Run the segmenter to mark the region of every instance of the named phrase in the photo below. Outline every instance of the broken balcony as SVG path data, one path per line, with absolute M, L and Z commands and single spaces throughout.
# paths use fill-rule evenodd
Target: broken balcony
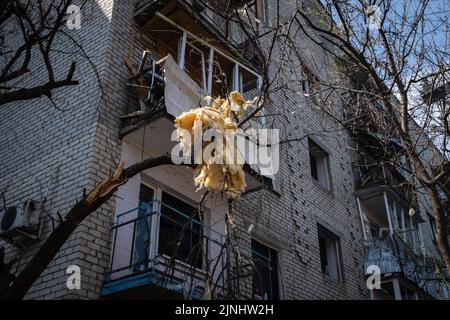
M 353 173 L 354 177 L 355 189 L 365 193 L 372 191 L 375 192 L 380 189 L 387 189 L 396 197 L 408 207 L 416 208 L 416 201 L 414 195 L 413 189 L 403 176 L 396 170 L 389 167 L 389 166 L 374 161 L 369 164 L 365 164 L 361 162 L 356 162 L 352 164 Z
M 426 299 L 439 297 L 439 293 L 440 287 L 445 286 L 436 274 L 434 269 L 429 267 L 433 264 L 430 258 L 428 262 L 426 257 L 412 249 L 409 243 L 399 234 L 384 234 L 370 237 L 370 240 L 365 240 L 365 251 L 364 268 L 366 277 L 374 273 L 369 266 L 376 266 L 380 268 L 381 278 L 382 282 L 393 282 L 394 286 L 402 287 L 402 283 L 414 289 L 414 292 L 419 292 L 421 298 Z M 392 297 L 403 300 L 411 298 L 397 293 Z M 414 296 L 414 301 L 419 296 Z M 371 294 L 375 294 L 376 290 Z

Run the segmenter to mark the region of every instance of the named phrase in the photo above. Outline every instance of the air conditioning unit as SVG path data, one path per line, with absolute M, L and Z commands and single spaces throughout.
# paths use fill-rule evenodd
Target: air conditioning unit
M 29 199 L 27 201 L 18 203 L 16 206 L 12 206 L 5 209 L 3 208 L 0 209 L 0 238 L 13 239 L 19 236 L 35 237 L 37 233 L 43 204 L 43 202 Z

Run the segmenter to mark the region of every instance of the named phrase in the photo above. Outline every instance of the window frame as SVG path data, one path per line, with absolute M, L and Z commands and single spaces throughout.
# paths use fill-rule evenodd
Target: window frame
M 214 56 L 216 52 L 232 62 L 235 66 L 235 68 L 242 68 L 254 75 L 257 79 L 258 82 L 257 89 L 261 91 L 262 85 L 262 76 L 257 72 L 243 64 L 239 62 L 234 58 L 216 47 L 212 45 L 190 32 L 159 12 L 157 12 L 156 15 L 163 20 L 171 24 L 181 31 L 182 35 L 177 49 L 177 53 L 180 58 L 179 60 L 179 66 L 184 70 L 184 65 L 186 49 L 187 37 L 191 38 L 200 43 L 204 46 L 210 49 L 209 53 L 208 62 L 208 70 L 206 92 L 207 95 L 211 95 L 212 88 L 213 72 Z M 236 75 L 236 72 L 233 72 L 232 78 L 233 78 L 232 88 L 243 89 L 239 87 L 239 79 Z
M 252 260 L 256 260 L 255 253 L 259 255 L 254 248 L 254 243 L 258 244 L 258 245 L 263 247 L 268 250 L 270 257 L 264 257 L 270 259 L 269 262 L 270 271 L 266 266 L 262 266 L 270 272 L 270 278 L 273 278 L 271 263 L 272 265 L 272 261 L 275 261 L 276 270 L 274 271 L 276 278 L 276 288 L 272 286 L 272 292 L 270 292 L 271 296 L 268 300 L 279 300 L 281 295 L 280 294 L 280 251 L 266 244 L 266 243 L 254 238 L 251 239 L 251 244 Z M 259 299 L 264 299 L 267 297 L 261 297 L 255 293 L 255 283 L 254 279 L 256 270 L 256 265 L 258 265 L 257 261 L 252 269 L 252 294 L 253 298 L 257 297 Z M 275 257 L 272 256 L 272 253 L 274 253 Z M 276 289 L 276 292 L 273 291 L 275 289 Z
M 330 279 L 338 282 L 343 284 L 343 273 L 341 252 L 340 237 L 325 227 L 317 223 L 317 226 L 319 249 L 320 269 L 322 274 L 326 276 Z M 337 270 L 337 279 L 333 278 L 330 274 L 323 271 L 322 251 L 320 247 L 320 240 L 322 237 L 325 241 L 329 240 L 333 241 L 333 246 L 335 254 L 336 260 L 335 262 Z M 327 266 L 331 265 L 330 264 L 330 256 L 329 258 L 326 242 L 325 247 L 326 252 L 325 252 L 327 260 Z
M 187 204 L 187 205 L 195 207 L 195 204 L 191 201 L 185 199 L 185 197 L 181 197 L 175 193 L 165 188 L 153 183 L 150 183 L 142 179 L 141 178 L 140 185 L 143 185 L 153 190 L 153 206 L 152 210 L 157 212 L 161 212 L 162 202 L 162 197 L 163 193 L 165 193 Z M 150 234 L 151 236 L 149 248 L 149 257 L 156 257 L 159 255 L 171 258 L 163 253 L 159 253 L 160 238 L 161 214 L 153 214 L 151 221 L 151 225 Z M 203 247 L 205 239 L 205 229 L 200 222 L 199 234 L 200 232 L 200 240 L 202 247 L 202 252 L 200 260 L 201 264 L 201 268 L 186 261 L 175 259 L 176 262 L 182 264 L 192 267 L 196 268 L 197 270 L 204 271 L 203 268 L 205 259 L 208 259 L 208 251 L 204 251 Z M 203 213 L 199 213 L 200 216 Z M 139 203 L 140 201 L 138 196 Z M 140 187 L 139 190 L 140 193 Z
M 204 230 L 203 230 L 200 217 L 203 212 L 197 212 L 199 219 L 195 217 L 189 219 L 183 216 L 177 218 L 182 218 L 183 222 L 192 221 L 190 226 L 185 229 L 186 234 L 184 240 L 185 242 L 189 238 L 190 253 L 194 250 L 194 246 L 200 245 L 200 257 L 197 257 L 198 261 L 186 261 L 173 256 L 176 261 L 183 263 L 201 270 L 203 269 L 203 263 L 205 260 L 205 254 L 203 247 Z M 181 202 L 195 210 L 197 209 L 195 206 L 166 190 L 162 189 L 160 204 L 160 213 L 158 229 L 158 249 L 157 253 L 160 255 L 167 256 L 172 258 L 173 254 L 169 255 L 161 251 L 167 250 L 167 248 L 160 248 L 161 232 L 161 219 L 166 219 L 165 223 L 170 225 L 173 229 L 182 229 L 183 227 L 176 218 L 168 216 L 163 217 L 162 215 L 163 205 L 170 211 L 178 211 L 178 209 L 169 205 L 169 204 L 163 201 L 164 194 L 180 202 Z M 192 235 L 197 233 L 198 240 L 197 244 L 193 242 Z M 183 251 L 183 245 L 178 246 L 179 253 Z M 197 224 L 198 228 L 192 227 L 192 224 Z
M 180 61 L 179 65 L 186 73 L 186 62 L 187 48 L 190 47 L 200 54 L 201 58 L 201 87 L 206 93 L 207 88 L 207 84 L 208 82 L 206 64 L 207 64 L 205 54 L 201 49 L 194 45 L 191 41 L 186 38 L 185 40 L 184 38 L 184 34 L 186 33 L 183 33 L 182 41 L 180 43 L 180 49 L 178 50 L 179 60 Z

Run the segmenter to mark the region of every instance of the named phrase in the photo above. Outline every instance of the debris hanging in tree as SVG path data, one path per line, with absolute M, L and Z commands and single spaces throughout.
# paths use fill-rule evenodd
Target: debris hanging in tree
M 190 153 L 193 144 L 194 133 L 201 129 L 202 134 L 209 129 L 214 129 L 219 133 L 223 133 L 223 150 L 222 154 L 213 149 L 211 158 L 206 160 L 202 158 L 202 163 L 195 168 L 195 185 L 200 189 L 204 188 L 214 191 L 224 191 L 229 198 L 239 198 L 246 186 L 243 168 L 243 164 L 238 161 L 235 138 L 238 126 L 236 121 L 245 115 L 247 109 L 253 106 L 254 101 L 247 101 L 237 92 L 232 92 L 227 99 L 206 97 L 201 103 L 202 107 L 194 109 L 183 113 L 175 119 L 175 127 L 177 128 L 183 154 Z M 213 142 L 205 140 L 202 144 L 202 156 L 204 150 Z M 233 144 L 227 145 L 226 134 L 233 139 Z M 189 131 L 190 136 L 186 137 L 183 132 L 185 130 Z M 223 161 L 217 161 L 219 157 L 223 157 Z M 231 162 L 225 160 L 233 158 Z M 234 149 L 231 153 L 230 147 Z

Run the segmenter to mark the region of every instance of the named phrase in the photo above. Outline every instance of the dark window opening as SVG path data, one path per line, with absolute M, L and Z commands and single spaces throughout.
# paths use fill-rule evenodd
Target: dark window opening
M 211 92 L 212 96 L 216 97 L 220 96 L 225 98 L 229 93 L 233 91 L 233 76 L 235 65 L 234 61 L 231 61 L 219 53 L 214 53 L 214 61 L 212 79 L 212 88 Z
M 309 155 L 310 159 L 311 175 L 315 180 L 318 180 L 317 162 L 315 157 L 311 154 Z
M 431 232 L 431 236 L 433 241 L 436 241 L 436 223 L 434 217 L 432 215 L 428 214 L 428 216 Z
M 302 87 L 302 89 L 305 94 L 309 94 L 309 80 L 303 80 L 301 81 Z
M 252 252 L 254 265 L 253 272 L 253 297 L 255 298 L 273 300 L 279 300 L 278 272 L 278 255 L 277 251 L 264 245 L 252 239 Z
M 189 264 L 198 268 L 202 268 L 202 230 L 199 221 L 199 214 L 196 208 L 167 193 L 163 192 L 162 197 L 158 253 L 163 254 Z
M 188 39 L 185 49 L 185 53 L 184 68 L 185 72 L 193 79 L 200 88 L 206 90 L 207 86 L 208 62 L 209 53 L 209 49 L 203 45 L 197 42 L 193 39 Z

